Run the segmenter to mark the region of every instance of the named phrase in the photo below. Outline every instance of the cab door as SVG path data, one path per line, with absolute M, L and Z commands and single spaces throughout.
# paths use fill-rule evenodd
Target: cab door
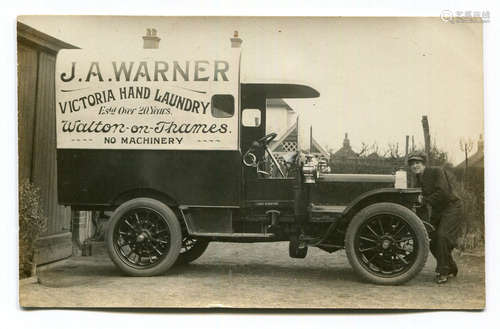
M 293 210 L 293 192 L 294 178 L 273 177 L 263 174 L 257 174 L 256 167 L 248 167 L 243 164 L 243 193 L 242 204 L 250 213 L 264 215 L 269 210 L 279 210 L 281 214 L 290 217 Z M 245 154 L 251 146 L 253 142 L 258 140 L 270 132 L 266 132 L 266 94 L 263 92 L 245 92 L 242 88 L 241 117 L 241 138 L 240 142 L 242 154 Z M 265 150 L 258 150 L 261 152 L 256 152 L 257 160 L 263 160 Z M 259 168 L 266 171 L 266 165 Z
M 254 141 L 256 141 L 265 135 L 266 120 L 265 117 L 266 101 L 265 94 L 257 91 L 251 91 L 242 84 L 241 91 L 241 104 L 240 127 L 240 144 L 242 156 L 244 155 L 249 149 Z M 242 188 L 242 204 L 245 204 L 248 199 L 249 184 L 255 183 L 257 179 L 257 171 L 255 167 L 249 167 L 244 165 L 242 160 L 241 164 L 243 173 Z
M 253 141 L 256 141 L 265 135 L 266 121 L 265 111 L 266 109 L 266 99 L 265 94 L 257 92 L 251 92 L 242 85 L 241 94 L 241 110 L 242 108 L 240 127 L 241 127 L 240 146 L 243 154 L 249 149 Z

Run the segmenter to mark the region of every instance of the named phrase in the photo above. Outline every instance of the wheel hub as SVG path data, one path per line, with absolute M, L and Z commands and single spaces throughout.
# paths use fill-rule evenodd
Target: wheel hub
M 379 250 L 385 251 L 391 248 L 395 242 L 393 237 L 389 235 L 384 235 L 380 237 L 378 241 L 378 247 L 381 249 Z
M 146 242 L 150 240 L 151 238 L 151 234 L 147 231 L 143 231 L 137 236 L 136 241 L 136 242 L 141 243 L 146 241 Z
M 381 243 L 381 245 L 382 249 L 386 250 L 386 249 L 390 248 L 390 247 L 392 243 L 393 242 L 387 239 L 384 239 Z

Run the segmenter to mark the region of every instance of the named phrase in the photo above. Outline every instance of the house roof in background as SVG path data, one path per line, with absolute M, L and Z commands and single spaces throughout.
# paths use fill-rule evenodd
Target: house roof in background
M 272 98 L 270 99 L 266 99 L 266 107 L 269 108 L 285 108 L 289 111 L 290 111 L 294 112 L 295 110 L 289 106 L 289 104 L 282 99 L 280 98 Z
M 484 169 L 484 152 L 479 152 L 480 151 L 477 152 L 468 158 L 468 167 L 483 167 Z M 457 165 L 456 167 L 459 168 L 465 168 L 465 159 L 464 161 Z
M 312 144 L 310 148 L 311 148 L 310 151 L 312 153 L 319 153 L 323 156 L 329 158 L 330 154 L 313 138 L 315 137 L 311 137 L 311 144 Z
M 271 145 L 270 146 L 270 150 L 279 152 L 282 151 L 280 148 L 284 142 L 293 142 L 298 143 L 298 119 L 292 126 L 291 125 L 278 141 L 276 141 Z

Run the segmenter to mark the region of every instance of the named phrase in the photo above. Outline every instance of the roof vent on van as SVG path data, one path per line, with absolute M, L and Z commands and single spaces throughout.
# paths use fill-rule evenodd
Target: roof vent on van
M 234 33 L 233 38 L 229 39 L 231 40 L 231 47 L 234 48 L 240 48 L 243 41 L 238 35 L 238 31 L 234 31 Z
M 159 47 L 159 43 L 161 39 L 157 35 L 157 30 L 153 28 L 148 28 L 146 32 L 146 36 L 143 36 L 143 48 L 146 49 L 158 49 Z

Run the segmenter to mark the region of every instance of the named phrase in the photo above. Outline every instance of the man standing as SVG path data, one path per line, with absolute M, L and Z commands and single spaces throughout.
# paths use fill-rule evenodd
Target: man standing
M 452 251 L 456 244 L 456 240 L 458 236 L 463 216 L 463 210 L 462 201 L 455 192 L 449 180 L 446 172 L 441 167 L 426 167 L 426 154 L 419 152 L 411 154 L 408 159 L 408 163 L 411 171 L 416 175 L 417 187 L 421 187 L 423 197 L 424 205 L 430 208 L 430 216 L 431 224 L 435 227 L 435 231 L 430 233 L 430 249 L 437 262 L 436 273 L 437 271 L 436 282 L 439 284 L 446 283 L 449 277 L 455 277 L 458 273 L 458 268 L 452 257 Z

